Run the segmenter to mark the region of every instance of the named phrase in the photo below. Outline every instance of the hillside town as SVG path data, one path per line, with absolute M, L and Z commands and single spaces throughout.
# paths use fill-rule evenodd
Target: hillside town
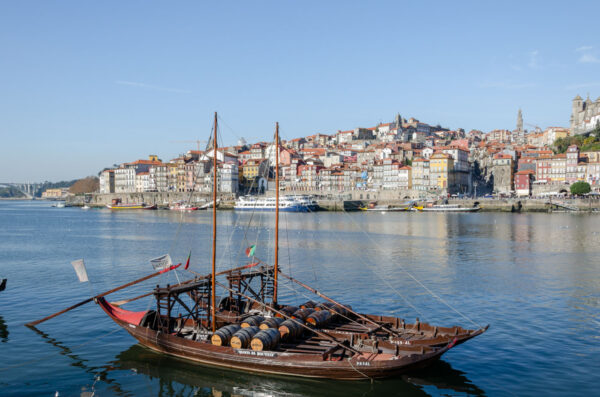
M 247 144 L 242 138 L 238 145 L 217 149 L 219 191 L 236 195 L 258 193 L 272 190 L 276 148 L 279 147 L 280 187 L 281 191 L 317 194 L 333 194 L 354 191 L 386 191 L 395 197 L 420 199 L 448 196 L 477 196 L 488 194 L 503 196 L 538 196 L 568 192 L 570 185 L 578 181 L 588 182 L 594 191 L 600 191 L 600 150 L 585 151 L 573 144 L 560 154 L 554 146 L 557 140 L 576 135 L 593 135 L 600 130 L 600 98 L 594 101 L 576 96 L 572 102 L 570 126 L 525 129 L 522 112 L 518 111 L 515 130 L 499 129 L 485 133 L 478 130 L 451 129 L 431 125 L 412 117 L 407 119 L 397 114 L 393 121 L 370 127 L 359 127 L 330 134 L 319 133 L 282 142 L 260 142 Z M 163 161 L 156 155 L 122 164 L 116 168 L 102 170 L 100 174 L 99 193 L 168 192 L 211 192 L 213 183 L 211 167 L 214 149 L 192 150 L 174 159 Z

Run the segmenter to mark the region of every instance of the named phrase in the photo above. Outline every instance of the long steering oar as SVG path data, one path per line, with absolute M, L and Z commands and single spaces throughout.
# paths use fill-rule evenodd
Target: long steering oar
M 99 298 L 136 284 L 142 282 L 177 268 L 182 264 L 178 264 L 149 275 L 134 281 L 128 283 L 97 295 L 87 299 L 65 309 L 46 317 L 42 319 L 27 323 L 26 326 L 34 326 L 60 315 L 73 309 L 83 305 L 92 301 L 97 298 Z

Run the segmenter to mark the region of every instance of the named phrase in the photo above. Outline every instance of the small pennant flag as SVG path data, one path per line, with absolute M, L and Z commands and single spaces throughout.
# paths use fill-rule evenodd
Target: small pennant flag
M 171 258 L 169 254 L 167 254 L 150 260 L 150 264 L 152 265 L 154 269 L 158 271 L 162 270 L 167 269 L 172 266 L 172 262 Z
M 158 272 L 162 274 L 172 270 L 176 269 L 181 266 L 181 263 L 180 263 L 176 265 L 171 265 L 168 267 L 164 268 Z
M 255 263 L 251 263 L 243 267 L 246 268 L 251 268 L 258 265 L 261 262 L 253 262 Z
M 251 246 L 247 248 L 245 252 L 248 258 L 249 257 L 254 256 L 254 252 L 255 252 L 256 245 L 251 245 Z
M 189 266 L 190 262 L 191 254 L 191 250 L 190 252 L 187 259 L 186 263 L 184 267 L 185 270 L 187 270 Z
M 83 258 L 72 262 L 71 263 L 74 268 L 75 271 L 80 282 L 85 282 L 89 281 Z

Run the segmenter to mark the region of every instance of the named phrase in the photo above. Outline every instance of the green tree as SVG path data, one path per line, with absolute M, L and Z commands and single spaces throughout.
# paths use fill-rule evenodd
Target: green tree
M 590 192 L 591 191 L 591 187 L 590 186 L 587 182 L 580 181 L 575 183 L 570 187 L 571 194 L 576 195 L 586 194 Z
M 583 146 L 588 146 L 594 143 L 596 139 L 594 136 L 590 136 L 586 138 L 585 138 L 583 142 Z

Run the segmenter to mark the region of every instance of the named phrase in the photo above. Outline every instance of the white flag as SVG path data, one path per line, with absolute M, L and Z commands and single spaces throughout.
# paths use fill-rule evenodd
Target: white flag
M 172 265 L 172 261 L 170 255 L 166 254 L 164 255 L 150 260 L 150 264 L 152 265 L 154 269 L 158 271 L 163 270 L 170 267 Z
M 89 281 L 83 258 L 72 262 L 71 263 L 75 270 L 80 282 L 84 282 Z

